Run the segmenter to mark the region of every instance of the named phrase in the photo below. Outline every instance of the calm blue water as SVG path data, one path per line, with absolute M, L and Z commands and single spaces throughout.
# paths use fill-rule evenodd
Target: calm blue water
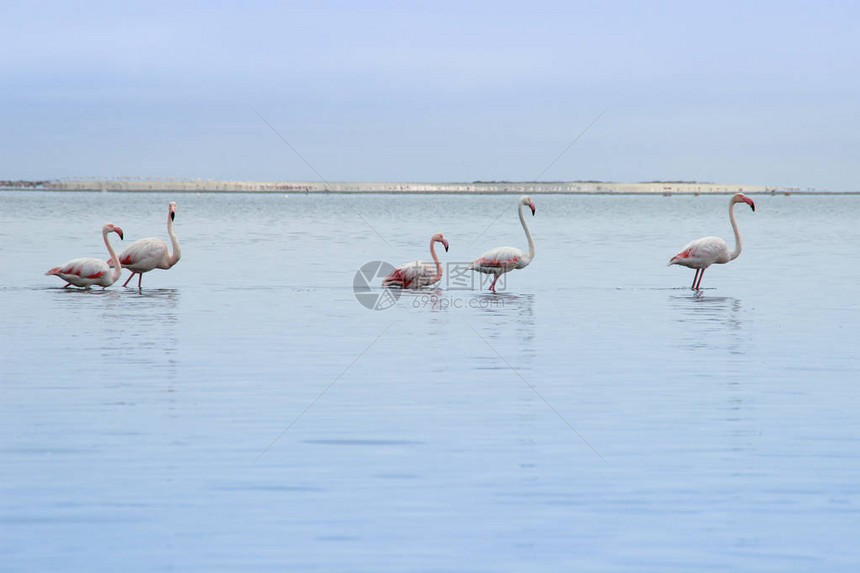
M 427 259 L 430 234 L 442 230 L 452 245 L 443 262 L 469 261 L 495 245 L 526 246 L 512 197 L 92 194 L 0 192 L 0 569 L 11 571 L 611 571 L 854 571 L 860 558 L 860 396 L 859 197 L 755 196 L 757 211 L 736 207 L 745 249 L 739 260 L 707 270 L 700 295 L 688 290 L 694 271 L 664 264 L 688 240 L 713 233 L 731 240 L 726 197 L 534 196 L 538 215 L 529 218 L 538 254 L 529 268 L 511 273 L 501 294 L 450 289 L 405 295 L 388 311 L 368 311 L 354 299 L 354 272 L 367 261 Z M 144 275 L 142 292 L 119 286 L 75 292 L 43 271 L 76 256 L 106 256 L 99 229 L 109 220 L 123 227 L 127 242 L 145 236 L 165 237 L 169 200 L 179 203 L 175 226 L 184 254 L 176 268 Z

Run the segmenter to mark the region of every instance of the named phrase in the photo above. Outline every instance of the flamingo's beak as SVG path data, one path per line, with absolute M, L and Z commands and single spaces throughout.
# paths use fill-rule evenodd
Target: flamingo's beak
M 124 240 L 124 237 L 122 229 L 118 227 L 115 227 L 115 231 L 119 236 L 121 240 Z
M 534 217 L 536 210 L 535 206 L 533 202 L 531 202 L 530 201 L 529 206 Z
M 448 252 L 449 246 L 448 241 L 443 239 L 442 242 L 442 243 L 444 247 L 446 252 Z
M 171 221 L 175 220 L 175 211 L 171 211 L 170 214 Z
M 753 212 L 755 212 L 755 205 L 752 199 L 748 198 L 745 198 L 745 202 L 750 206 Z

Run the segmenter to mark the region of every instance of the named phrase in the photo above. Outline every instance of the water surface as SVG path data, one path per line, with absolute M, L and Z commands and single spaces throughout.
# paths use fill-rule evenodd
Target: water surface
M 495 245 L 525 246 L 514 197 L 59 193 L 4 192 L 0 194 L 0 373 L 0 558 L 6 570 L 241 571 L 260 569 L 299 571 L 853 571 L 860 556 L 854 540 L 860 535 L 859 298 L 860 197 L 755 196 L 757 211 L 736 207 L 745 249 L 738 260 L 706 271 L 699 294 L 688 289 L 694 271 L 665 264 L 686 241 L 709 234 L 731 239 L 726 197 L 534 196 L 538 214 L 528 218 L 538 249 L 531 267 L 511 273 L 499 295 L 449 287 L 404 294 L 391 309 L 371 312 L 356 302 L 352 288 L 355 271 L 367 261 L 428 259 L 429 237 L 442 230 L 452 246 L 442 261 L 469 261 Z M 166 237 L 167 202 L 179 203 L 175 226 L 184 254 L 176 268 L 145 274 L 142 288 L 71 290 L 43 271 L 75 256 L 106 256 L 99 229 L 109 220 L 123 227 L 127 243 L 142 236 Z

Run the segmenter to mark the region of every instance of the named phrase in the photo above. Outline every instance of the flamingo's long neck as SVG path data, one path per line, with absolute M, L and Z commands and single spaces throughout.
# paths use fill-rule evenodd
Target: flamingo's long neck
M 110 231 L 103 229 L 103 238 L 111 258 L 113 266 L 113 270 L 111 274 L 112 281 L 116 282 L 121 274 L 122 269 L 120 261 L 118 256 L 112 247 L 108 239 L 108 235 Z
M 173 225 L 173 217 L 171 212 L 168 218 L 167 229 L 172 245 L 172 252 L 168 258 L 168 262 L 169 268 L 176 264 L 179 260 L 181 256 L 181 250 L 179 242 L 174 232 Z
M 433 282 L 440 280 L 442 276 L 442 266 L 439 260 L 435 250 L 435 244 L 436 240 L 431 238 L 430 249 L 431 255 L 435 263 L 436 267 L 436 273 L 430 280 Z
M 529 229 L 527 225 L 524 217 L 523 210 L 524 205 L 521 203 L 518 211 L 520 220 L 526 235 L 528 242 L 529 249 L 528 254 L 528 260 L 530 261 L 534 259 L 535 253 L 535 245 Z
M 730 254 L 730 260 L 734 260 L 741 254 L 742 248 L 742 242 L 741 238 L 736 221 L 734 213 L 734 207 L 735 203 L 730 203 L 730 219 L 735 239 L 735 246 L 734 250 Z

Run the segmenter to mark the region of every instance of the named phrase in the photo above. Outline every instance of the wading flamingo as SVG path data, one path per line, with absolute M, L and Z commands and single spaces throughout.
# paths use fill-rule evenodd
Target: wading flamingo
M 500 275 L 515 269 L 522 269 L 529 265 L 535 255 L 535 245 L 523 214 L 523 206 L 529 206 L 534 217 L 536 209 L 529 196 L 522 196 L 519 201 L 518 212 L 519 218 L 527 238 L 529 249 L 528 254 L 519 249 L 512 247 L 498 247 L 487 252 L 471 263 L 468 268 L 482 273 L 495 275 L 489 290 L 495 294 L 495 285 Z
M 735 239 L 735 248 L 730 252 L 728 246 L 722 238 L 716 237 L 706 237 L 695 240 L 684 246 L 681 251 L 670 259 L 669 265 L 676 264 L 696 269 L 691 289 L 698 291 L 704 271 L 712 264 L 723 264 L 735 259 L 739 256 L 742 250 L 742 241 L 735 218 L 733 209 L 736 203 L 743 202 L 749 205 L 754 213 L 755 207 L 753 200 L 741 193 L 737 193 L 730 198 L 729 209 L 730 219 Z
M 442 267 L 435 251 L 435 242 L 442 243 L 447 253 L 449 245 L 442 233 L 436 233 L 431 237 L 430 250 L 435 266 L 430 263 L 416 260 L 402 265 L 393 270 L 383 281 L 383 286 L 390 286 L 408 289 L 416 289 L 434 284 L 440 280 L 443 274 Z
M 173 222 L 176 212 L 176 202 L 170 202 L 167 229 L 173 250 L 172 255 L 168 250 L 168 246 L 163 240 L 156 238 L 145 238 L 137 240 L 132 243 L 120 253 L 119 258 L 122 266 L 132 271 L 131 274 L 123 285 L 125 287 L 136 273 L 139 278 L 137 288 L 141 289 L 142 274 L 156 268 L 169 269 L 179 261 L 181 254 L 180 244 L 173 230 Z
M 104 287 L 110 286 L 117 281 L 121 273 L 121 264 L 117 255 L 108 240 L 108 233 L 116 232 L 123 240 L 123 232 L 121 228 L 111 223 L 103 225 L 102 234 L 114 267 L 113 272 L 105 261 L 95 258 L 79 258 L 71 260 L 60 266 L 52 268 L 45 275 L 55 275 L 68 282 L 63 288 L 73 285 L 79 287 L 88 288 L 93 285 L 98 285 Z

